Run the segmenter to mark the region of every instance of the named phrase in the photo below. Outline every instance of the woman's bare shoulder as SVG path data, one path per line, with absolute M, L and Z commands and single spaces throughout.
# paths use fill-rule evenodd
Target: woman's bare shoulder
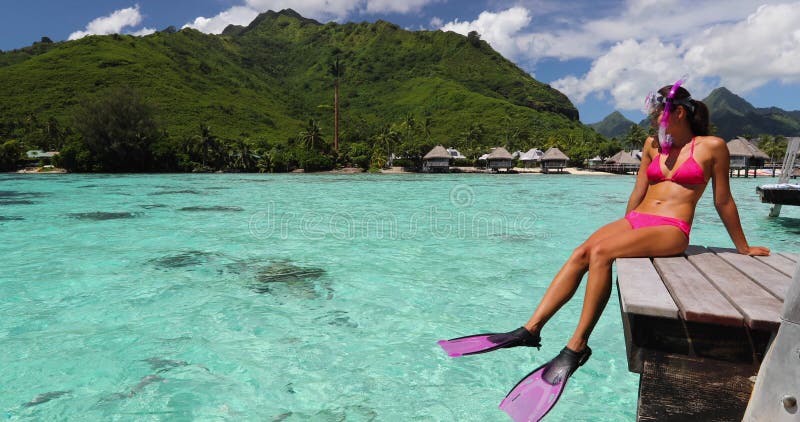
M 715 136 L 698 136 L 696 139 L 696 144 L 701 145 L 705 148 L 712 150 L 716 150 L 722 148 L 727 148 L 727 144 L 722 138 Z
M 657 151 L 656 147 L 655 146 L 655 141 L 653 136 L 648 136 L 643 145 L 643 155 L 647 153 L 647 156 L 652 157 Z
M 715 136 L 703 136 L 701 137 L 697 137 L 696 142 L 697 147 L 695 156 L 699 158 L 701 161 L 708 160 L 711 162 L 727 162 L 729 159 L 729 153 L 726 142 L 722 138 Z

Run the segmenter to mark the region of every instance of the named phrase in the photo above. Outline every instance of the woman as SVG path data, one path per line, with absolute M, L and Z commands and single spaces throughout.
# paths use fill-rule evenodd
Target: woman
M 661 121 L 660 141 L 654 136 L 645 141 L 640 168 L 624 217 L 600 228 L 576 249 L 552 281 L 533 315 L 523 327 L 508 333 L 479 335 L 438 342 L 450 356 L 482 353 L 501 348 L 520 346 L 540 346 L 540 331 L 551 317 L 573 296 L 583 276 L 589 272 L 582 312 L 576 329 L 560 355 L 522 380 L 534 378 L 559 391 L 547 391 L 558 396 L 566 379 L 592 354 L 586 343 L 610 297 L 612 281 L 611 265 L 616 258 L 673 256 L 683 253 L 689 244 L 690 229 L 696 206 L 707 185 L 711 179 L 715 206 L 738 252 L 749 255 L 769 255 L 769 248 L 748 245 L 742 229 L 737 209 L 729 187 L 729 155 L 725 142 L 720 138 L 709 135 L 709 116 L 707 107 L 701 102 L 692 99 L 688 91 L 680 86 L 681 82 L 663 87 L 651 110 L 653 122 Z M 500 406 L 513 417 L 516 410 L 527 412 L 523 418 L 542 417 L 556 402 L 531 405 L 534 409 L 515 410 L 511 398 L 522 385 L 533 385 L 521 381 Z

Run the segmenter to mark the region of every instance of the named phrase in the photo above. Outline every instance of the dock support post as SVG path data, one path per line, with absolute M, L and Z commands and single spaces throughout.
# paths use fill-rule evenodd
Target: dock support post
M 777 184 L 783 184 L 788 182 L 789 178 L 793 171 L 796 157 L 800 148 L 800 138 L 792 138 L 787 146 L 787 150 L 782 165 L 782 171 Z M 770 210 L 769 217 L 779 217 L 781 209 L 781 204 L 773 204 Z M 774 166 L 773 168 L 773 175 L 774 173 Z
M 784 301 L 782 320 L 779 330 L 763 361 L 743 420 L 748 422 L 763 421 L 777 422 L 786 421 L 797 421 L 800 416 L 798 409 L 798 401 L 800 397 L 800 386 L 798 382 L 800 378 L 800 265 L 798 265 L 791 285 Z

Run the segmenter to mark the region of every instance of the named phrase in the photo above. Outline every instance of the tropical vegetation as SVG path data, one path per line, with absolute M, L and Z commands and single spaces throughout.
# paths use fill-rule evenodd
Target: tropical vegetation
M 443 31 L 408 31 L 385 21 L 371 23 L 323 24 L 286 10 L 261 14 L 248 27 L 230 26 L 220 35 L 203 34 L 195 30 L 168 28 L 143 38 L 126 35 L 90 36 L 76 41 L 54 42 L 46 38 L 29 47 L 0 53 L 0 155 L 0 162 L 12 162 L 19 151 L 38 149 L 62 151 L 57 164 L 74 171 L 103 172 L 155 171 L 288 171 L 298 168 L 316 170 L 344 166 L 376 168 L 391 164 L 419 166 L 423 155 L 436 144 L 457 147 L 472 160 L 497 145 L 511 150 L 557 146 L 578 163 L 600 151 L 616 151 L 621 146 L 580 123 L 577 110 L 564 94 L 536 80 L 492 49 L 476 32 L 465 36 Z

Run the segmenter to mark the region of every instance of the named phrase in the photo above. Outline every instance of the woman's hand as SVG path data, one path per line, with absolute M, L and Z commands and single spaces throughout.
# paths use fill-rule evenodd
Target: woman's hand
M 770 253 L 770 249 L 766 247 L 758 246 L 749 246 L 745 248 L 747 249 L 737 251 L 741 254 L 752 256 L 768 256 Z

